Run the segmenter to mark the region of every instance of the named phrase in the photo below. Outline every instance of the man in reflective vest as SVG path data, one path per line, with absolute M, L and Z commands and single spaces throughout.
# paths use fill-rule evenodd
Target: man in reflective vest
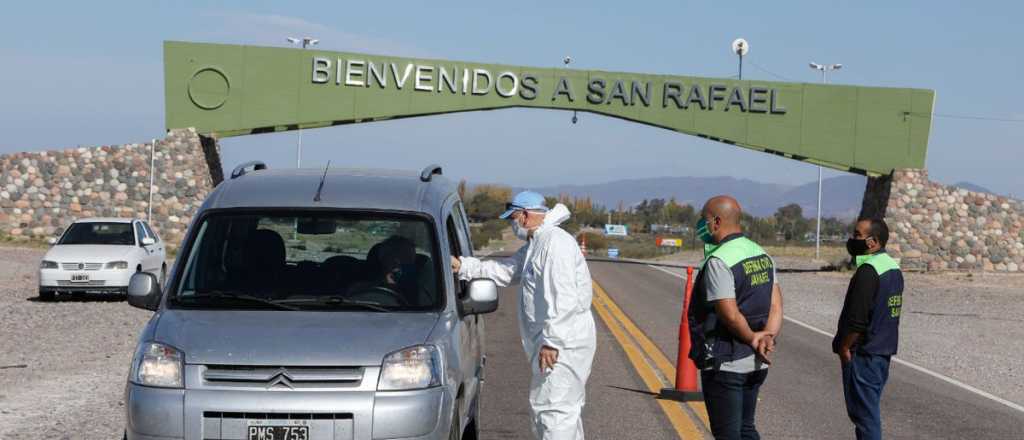
M 701 371 L 702 390 L 707 408 L 711 430 L 716 439 L 760 439 L 754 423 L 758 392 L 766 377 L 769 357 L 782 324 L 782 302 L 781 291 L 777 283 L 774 262 L 758 245 L 744 236 L 740 227 L 741 210 L 737 201 L 730 196 L 718 196 L 706 201 L 696 230 L 708 246 L 706 256 L 695 283 L 688 315 L 691 338 L 690 357 Z
M 888 377 L 890 357 L 897 353 L 899 320 L 901 313 L 904 282 L 898 263 L 884 251 L 890 233 L 884 220 L 861 218 L 856 224 L 852 237 L 847 241 L 847 248 L 857 267 L 848 288 L 832 346 L 841 361 L 844 396 L 849 418 L 855 424 L 856 439 L 881 439 L 880 399 L 882 391 Z

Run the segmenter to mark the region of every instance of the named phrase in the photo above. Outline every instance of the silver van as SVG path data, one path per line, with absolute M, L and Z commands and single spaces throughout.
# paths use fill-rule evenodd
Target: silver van
M 442 176 L 440 166 L 427 167 L 421 173 L 359 170 L 269 170 L 260 162 L 241 165 L 210 195 L 193 220 L 165 286 L 147 272 L 132 276 L 128 290 L 129 304 L 156 312 L 141 333 L 126 385 L 126 439 L 356 440 L 367 439 L 477 439 L 484 361 L 484 314 L 497 309 L 497 288 L 491 280 L 460 281 L 451 273 L 449 257 L 472 254 L 468 223 L 455 184 Z

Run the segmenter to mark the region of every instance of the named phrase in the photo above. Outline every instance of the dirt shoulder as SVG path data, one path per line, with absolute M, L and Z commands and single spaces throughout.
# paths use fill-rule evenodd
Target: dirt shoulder
M 113 300 L 93 298 L 45 302 L 36 301 L 38 287 L 37 268 L 45 249 L 0 247 L 0 336 L 0 415 L 0 439 L 74 438 L 120 438 L 124 423 L 123 390 L 137 336 L 151 313 L 128 306 L 121 297 Z

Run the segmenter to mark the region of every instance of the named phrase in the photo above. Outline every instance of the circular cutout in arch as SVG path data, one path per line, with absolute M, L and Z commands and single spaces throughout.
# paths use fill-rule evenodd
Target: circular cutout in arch
M 218 69 L 213 67 L 207 67 L 196 72 L 189 81 L 188 92 L 191 101 L 197 106 L 203 109 L 212 110 L 219 108 L 227 101 L 230 91 L 230 84 L 226 75 Z

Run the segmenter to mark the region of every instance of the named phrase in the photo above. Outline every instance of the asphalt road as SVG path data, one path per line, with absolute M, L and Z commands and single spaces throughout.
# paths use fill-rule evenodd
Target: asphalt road
M 830 348 L 830 337 L 794 323 L 800 316 L 787 316 L 767 381 L 762 390 L 757 415 L 758 429 L 765 438 L 808 439 L 853 438 L 853 428 L 846 416 L 841 387 L 840 367 Z M 906 366 L 893 363 L 882 401 L 883 427 L 886 438 L 915 439 L 1022 438 L 1023 413 Z M 675 360 L 684 279 L 666 272 L 643 265 L 592 262 L 590 266 L 593 277 L 636 325 L 670 359 Z M 609 408 L 599 405 L 591 407 L 585 422 L 596 427 L 598 420 L 617 419 L 613 426 L 626 428 L 635 435 L 619 437 L 594 429 L 594 438 L 656 438 L 638 434 L 636 429 L 651 429 L 649 423 L 667 423 L 664 415 L 636 418 L 636 407 L 644 406 L 643 414 L 649 412 L 651 398 L 632 396 Z M 636 374 L 629 368 L 621 369 L 621 348 L 604 346 L 615 343 L 604 337 L 597 361 L 599 376 L 624 383 Z M 589 390 L 596 401 L 612 391 L 605 386 L 591 386 Z M 784 297 L 787 287 L 782 273 Z M 512 314 L 511 307 L 506 307 L 503 312 Z M 798 289 L 803 286 L 794 285 L 787 288 Z M 488 350 L 498 350 L 493 344 Z
M 587 439 L 673 439 L 678 437 L 655 400 L 631 366 L 621 346 L 615 341 L 606 325 L 595 315 L 598 330 L 597 339 L 598 347 L 587 389 L 587 403 L 584 413 L 584 423 Z M 530 380 L 528 362 L 521 345 L 517 323 L 518 285 L 503 289 L 499 297 L 501 302 L 498 311 L 485 317 L 487 362 L 482 409 L 482 439 L 533 439 L 530 429 L 528 397 Z

